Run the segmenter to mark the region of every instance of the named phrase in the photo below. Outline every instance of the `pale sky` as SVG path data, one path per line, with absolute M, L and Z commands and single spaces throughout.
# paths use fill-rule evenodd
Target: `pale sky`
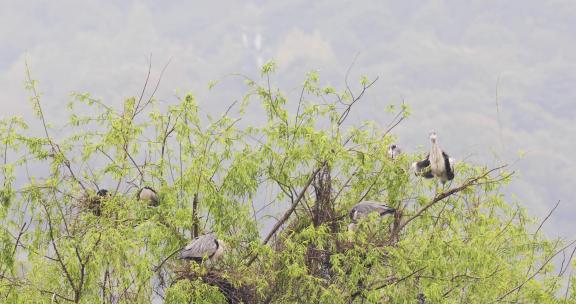
M 89 92 L 110 104 L 120 105 L 123 99 L 139 93 L 147 70 L 148 56 L 152 53 L 153 79 L 157 78 L 162 66 L 171 60 L 156 96 L 163 102 L 173 102 L 175 90 L 195 92 L 205 110 L 219 113 L 245 92 L 240 81 L 225 79 L 214 91 L 207 91 L 208 83 L 233 72 L 258 77 L 260 64 L 270 59 L 277 61 L 276 84 L 288 91 L 299 87 L 307 71 L 318 70 L 323 81 L 342 88 L 345 73 L 357 53 L 358 58 L 351 74 L 352 82 L 364 75 L 381 78 L 350 115 L 355 122 L 367 119 L 386 125 L 392 117 L 382 110 L 390 103 L 398 104 L 402 99 L 412 107 L 413 115 L 395 130 L 400 145 L 412 153 L 428 146 L 427 134 L 433 129 L 438 132 L 442 146 L 457 160 L 493 166 L 499 162 L 511 163 L 519 175 L 506 191 L 508 199 L 525 205 L 532 215 L 544 216 L 559 199 L 562 203 L 545 228 L 549 235 L 571 237 L 576 229 L 574 197 L 576 164 L 573 152 L 576 148 L 576 1 L 328 1 L 13 1 L 1 0 L 0 9 L 0 118 L 18 114 L 30 118 L 31 110 L 24 87 L 24 60 L 28 59 L 34 78 L 39 81 L 48 120 L 58 122 L 71 92 Z M 500 106 L 501 135 L 496 112 L 496 87 Z M 519 159 L 520 150 L 526 155 Z

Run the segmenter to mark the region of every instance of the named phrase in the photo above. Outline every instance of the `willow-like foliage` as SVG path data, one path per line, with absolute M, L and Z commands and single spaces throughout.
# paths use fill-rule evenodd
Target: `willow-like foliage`
M 74 93 L 68 108 L 68 120 L 47 121 L 38 84 L 27 70 L 26 87 L 42 132 L 31 132 L 28 123 L 17 117 L 0 120 L 1 159 L 0 224 L 0 302 L 10 303 L 142 303 L 163 301 L 169 303 L 414 303 L 421 299 L 429 303 L 575 303 L 576 292 L 569 273 L 571 243 L 545 238 L 538 227 L 541 220 L 528 217 L 521 204 L 505 201 L 501 190 L 513 176 L 505 167 L 493 168 L 459 162 L 456 166 L 456 178 L 444 187 L 434 180 L 422 180 L 409 171 L 410 163 L 424 154 L 404 154 L 393 160 L 387 157 L 387 146 L 395 141 L 392 131 L 399 122 L 407 123 L 410 110 L 406 105 L 381 107 L 390 113 L 391 121 L 351 124 L 348 118 L 375 82 L 363 77 L 356 90 L 347 85 L 342 91 L 321 84 L 317 73 L 310 72 L 296 95 L 287 94 L 273 86 L 274 63 L 265 64 L 260 79 L 238 76 L 247 85 L 245 94 L 218 118 L 202 114 L 201 105 L 191 92 L 172 102 L 157 102 L 149 86 L 117 108 L 86 93 Z M 208 266 L 177 260 L 177 252 L 195 236 L 213 231 L 227 244 L 225 258 Z M 374 215 L 360 222 L 355 233 L 347 231 L 349 208 L 362 200 L 382 201 L 399 212 L 381 219 Z M 156 208 L 136 199 L 137 190 L 151 185 L 159 194 L 160 204 Z M 107 188 L 111 196 L 95 201 L 98 189 Z

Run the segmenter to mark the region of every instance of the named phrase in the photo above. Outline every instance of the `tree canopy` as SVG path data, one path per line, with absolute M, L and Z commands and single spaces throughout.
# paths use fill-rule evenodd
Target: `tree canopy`
M 125 99 L 120 110 L 86 93 L 74 93 L 68 108 L 69 118 L 55 126 L 44 115 L 40 89 L 27 68 L 26 88 L 43 133 L 34 134 L 23 119 L 16 117 L 0 120 L 0 138 L 2 143 L 0 228 L 0 300 L 9 303 L 144 303 L 148 302 L 183 303 L 442 303 L 574 303 L 576 294 L 569 271 L 573 252 L 565 250 L 574 244 L 546 238 L 540 230 L 545 219 L 530 218 L 521 204 L 506 201 L 501 189 L 513 178 L 505 165 L 493 168 L 458 161 L 455 180 L 445 185 L 415 177 L 409 165 L 427 152 L 404 153 L 393 159 L 387 156 L 388 146 L 396 141 L 393 128 L 410 116 L 408 105 L 382 105 L 382 109 L 390 112 L 391 121 L 352 124 L 346 119 L 375 81 L 363 76 L 357 84 L 338 89 L 322 84 L 317 72 L 308 73 L 295 99 L 273 85 L 274 63 L 265 64 L 258 79 L 235 75 L 245 83 L 247 91 L 218 118 L 202 114 L 201 105 L 190 92 L 172 103 L 161 103 L 154 97 L 155 87 L 148 79 L 140 95 Z M 177 254 L 192 238 L 212 231 L 227 244 L 224 257 L 213 265 L 177 260 Z M 347 231 L 349 208 L 363 200 L 380 201 L 398 210 L 394 215 L 380 218 L 375 213 L 359 223 L 357 232 Z M 155 189 L 159 197 L 158 207 L 138 201 L 137 191 L 145 185 Z M 110 195 L 98 198 L 97 192 L 106 187 Z M 245 121 L 259 115 L 261 122 Z

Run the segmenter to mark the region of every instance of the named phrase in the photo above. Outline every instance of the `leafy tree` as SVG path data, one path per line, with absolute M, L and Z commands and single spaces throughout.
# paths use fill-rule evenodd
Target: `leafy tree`
M 573 244 L 544 238 L 536 219 L 530 218 L 519 204 L 506 202 L 500 190 L 513 176 L 504 166 L 492 169 L 459 162 L 455 181 L 446 186 L 413 176 L 408 165 L 423 156 L 402 154 L 398 159 L 387 158 L 387 148 L 395 139 L 391 130 L 410 115 L 407 105 L 387 107 L 394 119 L 383 127 L 372 121 L 356 125 L 347 122 L 347 116 L 375 82 L 363 76 L 356 92 L 347 82 L 344 91 L 321 85 L 317 72 L 308 73 L 295 101 L 273 85 L 274 63 L 264 64 L 260 80 L 241 76 L 248 88 L 241 102 L 232 104 L 220 117 L 203 116 L 194 95 L 189 92 L 170 105 L 158 103 L 153 94 L 146 96 L 148 78 L 141 94 L 126 99 L 119 110 L 86 93 L 73 93 L 68 122 L 55 128 L 44 117 L 38 85 L 27 70 L 26 85 L 35 113 L 43 127 L 42 134 L 33 134 L 24 120 L 14 117 L 0 121 L 3 156 L 0 216 L 0 298 L 6 303 L 138 303 L 162 300 L 168 303 L 416 303 L 419 299 L 428 303 L 574 303 L 576 291 L 567 272 L 572 258 L 568 254 L 557 269 L 551 261 Z M 226 258 L 210 266 L 176 260 L 176 254 L 195 236 L 212 231 L 227 242 Z M 348 210 L 357 202 L 368 199 L 385 202 L 399 211 L 394 215 L 380 219 L 373 215 L 360 223 L 358 232 L 347 232 Z M 144 185 L 155 187 L 161 199 L 157 208 L 138 200 L 135 193 Z M 242 120 L 255 105 L 261 105 L 262 125 L 250 124 Z M 98 198 L 96 192 L 107 184 L 110 196 Z M 276 213 L 269 210 L 282 210 L 270 228 L 264 225 Z

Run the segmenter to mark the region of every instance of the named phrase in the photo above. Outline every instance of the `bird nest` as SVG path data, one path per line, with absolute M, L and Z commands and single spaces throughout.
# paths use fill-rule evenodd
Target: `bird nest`
M 312 218 L 315 228 L 325 223 L 331 223 L 330 227 L 334 232 L 337 228 L 334 221 L 336 215 L 332 198 L 332 183 L 330 167 L 328 165 L 324 165 L 324 167 L 319 171 L 314 180 L 313 186 L 315 191 L 316 200 L 312 212 Z
M 77 208 L 83 212 L 92 212 L 95 216 L 100 216 L 101 212 L 101 198 L 96 195 L 92 195 L 84 194 L 77 200 L 77 205 L 76 203 Z
M 332 275 L 330 258 L 333 253 L 327 250 L 319 249 L 315 245 L 310 245 L 307 250 L 305 258 L 308 270 L 314 276 L 322 278 L 329 281 Z
M 223 273 L 216 270 L 210 270 L 205 273 L 200 273 L 187 265 L 181 268 L 176 270 L 177 277 L 174 282 L 186 279 L 186 280 L 195 281 L 199 279 L 206 284 L 217 287 L 227 300 L 228 303 L 235 304 L 246 303 L 244 304 L 258 303 L 256 291 L 255 287 L 248 285 L 243 285 L 237 286 L 229 281 L 223 274 Z

